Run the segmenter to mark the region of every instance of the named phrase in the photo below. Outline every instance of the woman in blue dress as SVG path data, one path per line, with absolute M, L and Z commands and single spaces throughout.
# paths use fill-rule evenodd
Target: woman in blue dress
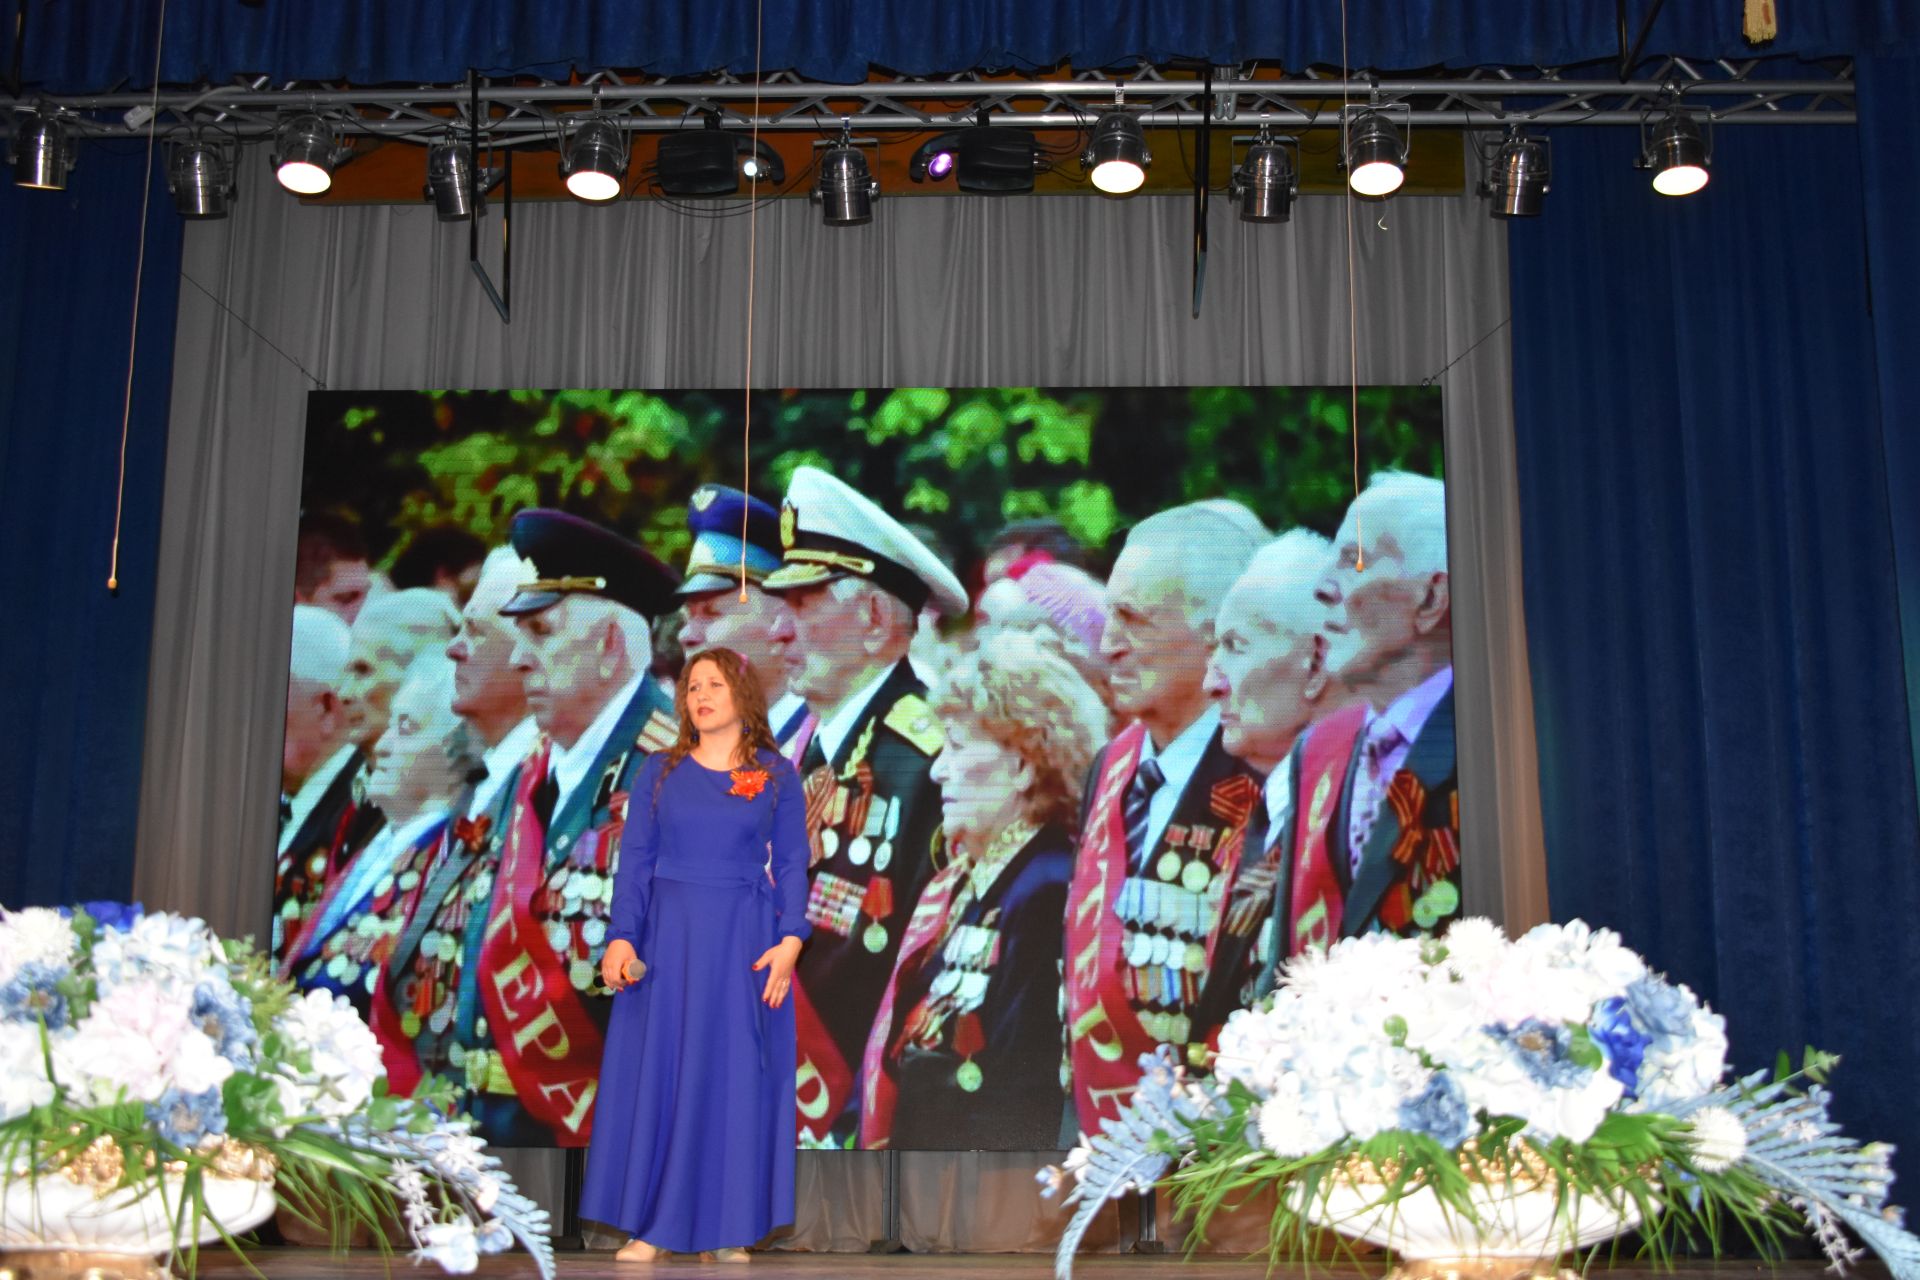
M 776 749 L 760 684 L 737 653 L 716 647 L 696 654 L 685 666 L 678 688 L 679 736 L 673 747 L 650 758 L 633 781 L 601 974 L 617 993 L 607 1035 L 581 1206 L 581 1216 L 625 1230 L 633 1237 L 615 1256 L 621 1261 L 650 1262 L 671 1251 L 745 1262 L 746 1247 L 793 1218 L 796 1028 L 788 988 L 808 928 L 804 799 L 797 773 Z

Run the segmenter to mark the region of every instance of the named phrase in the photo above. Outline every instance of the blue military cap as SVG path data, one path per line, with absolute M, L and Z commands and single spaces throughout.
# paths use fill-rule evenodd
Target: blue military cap
M 534 508 L 515 513 L 510 526 L 510 542 L 517 553 L 532 564 L 538 577 L 521 585 L 515 595 L 499 610 L 504 617 L 533 614 L 552 606 L 571 594 L 591 594 L 610 600 L 653 618 L 675 609 L 679 574 L 638 544 L 588 520 L 558 511 Z
M 687 525 L 694 538 L 686 569 L 686 577 L 677 594 L 686 597 L 729 589 L 738 585 L 744 553 L 746 579 L 757 584 L 782 565 L 782 557 L 778 514 L 772 506 L 736 488 L 718 485 L 703 485 L 693 493 L 688 503 Z

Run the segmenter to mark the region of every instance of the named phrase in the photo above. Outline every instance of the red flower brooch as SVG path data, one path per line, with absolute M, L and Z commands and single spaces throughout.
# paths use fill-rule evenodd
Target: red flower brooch
M 762 769 L 736 769 L 729 772 L 732 785 L 728 794 L 745 798 L 751 800 L 760 794 L 768 782 L 768 773 Z

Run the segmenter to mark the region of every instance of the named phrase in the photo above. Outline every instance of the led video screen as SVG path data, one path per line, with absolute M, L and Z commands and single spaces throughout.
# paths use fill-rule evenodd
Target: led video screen
M 752 669 L 805 798 L 808 939 L 793 979 L 798 1140 L 807 1147 L 1037 1150 L 1098 1126 L 1129 1094 L 1141 1055 L 1165 1045 L 1200 1070 L 1227 1014 L 1264 992 L 1287 957 L 1366 930 L 1441 930 L 1461 909 L 1441 396 L 1432 388 L 1009 388 L 762 391 L 725 391 L 580 390 L 316 392 L 309 396 L 271 936 L 274 962 L 300 984 L 349 997 L 378 1034 L 395 1092 L 440 1076 L 495 1144 L 585 1146 L 591 1132 L 613 995 L 601 982 L 625 828 L 650 818 L 633 778 L 680 733 L 673 688 L 687 653 L 725 645 Z

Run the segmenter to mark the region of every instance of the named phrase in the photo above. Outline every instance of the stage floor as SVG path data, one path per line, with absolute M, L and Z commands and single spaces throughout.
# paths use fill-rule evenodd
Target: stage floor
M 761 1280 L 864 1280 L 912 1277 L 944 1277 L 948 1280 L 1050 1280 L 1052 1259 L 1043 1255 L 884 1255 L 757 1252 L 747 1264 L 704 1264 L 682 1257 L 655 1264 L 617 1264 L 610 1253 L 573 1251 L 557 1254 L 558 1275 L 566 1280 L 635 1280 L 653 1274 L 688 1280 L 705 1277 L 751 1276 Z M 1262 1263 L 1208 1257 L 1184 1262 L 1176 1256 L 1088 1256 L 1076 1262 L 1074 1275 L 1092 1280 L 1157 1280 L 1162 1277 L 1196 1280 L 1241 1280 L 1264 1274 Z M 384 1280 L 390 1268 L 373 1250 L 339 1257 L 321 1249 L 259 1249 L 251 1256 L 262 1272 L 273 1280 Z M 1631 1280 L 1814 1280 L 1828 1273 L 1820 1262 L 1795 1260 L 1771 1267 L 1748 1261 L 1680 1265 L 1670 1272 L 1641 1265 L 1593 1266 L 1587 1276 Z M 524 1254 L 483 1258 L 475 1275 L 499 1280 L 537 1276 Z M 200 1276 L 236 1280 L 249 1274 L 243 1264 L 224 1253 L 202 1257 Z M 1377 1280 L 1385 1267 L 1315 1266 L 1313 1280 Z M 392 1260 L 392 1274 L 424 1278 L 441 1274 L 431 1266 L 414 1267 L 398 1254 Z M 1876 1260 L 1848 1273 L 1863 1280 L 1886 1280 L 1888 1270 Z M 1274 1271 L 1275 1278 L 1305 1280 L 1306 1269 L 1288 1265 Z

